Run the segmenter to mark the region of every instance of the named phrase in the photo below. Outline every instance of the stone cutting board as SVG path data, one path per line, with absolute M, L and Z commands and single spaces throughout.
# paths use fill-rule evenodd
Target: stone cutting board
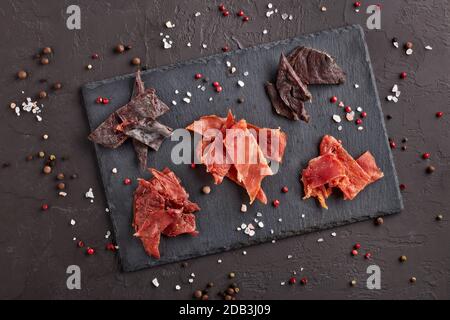
M 132 218 L 132 200 L 136 182 L 131 186 L 124 186 L 123 179 L 128 176 L 134 180 L 139 177 L 149 178 L 150 174 L 139 172 L 136 158 L 130 140 L 114 151 L 97 145 L 95 149 L 111 216 L 122 265 L 124 271 L 133 271 L 154 266 L 221 252 L 269 241 L 364 220 L 379 216 L 400 212 L 403 206 L 378 94 L 363 31 L 359 25 L 342 28 L 289 39 L 158 68 L 143 72 L 143 78 L 147 86 L 156 88 L 159 97 L 171 107 L 171 111 L 158 120 L 173 128 L 183 128 L 203 115 L 214 114 L 224 116 L 230 108 L 238 119 L 244 118 L 249 122 L 262 127 L 281 128 L 288 134 L 288 145 L 284 160 L 277 174 L 264 180 L 263 187 L 270 202 L 278 198 L 282 204 L 277 208 L 255 202 L 245 214 L 240 211 L 241 205 L 248 202 L 245 191 L 230 181 L 224 181 L 220 186 L 213 186 L 212 177 L 200 166 L 192 170 L 189 165 L 174 165 L 171 160 L 171 149 L 177 142 L 167 140 L 158 152 L 149 152 L 149 166 L 161 170 L 167 166 L 176 173 L 189 193 L 191 200 L 198 203 L 202 210 L 196 214 L 199 233 L 199 237 L 181 236 L 174 238 L 162 237 L 160 247 L 161 259 L 157 260 L 146 255 L 139 239 L 133 237 Z M 347 82 L 339 86 L 309 86 L 314 101 L 305 105 L 312 119 L 309 124 L 291 121 L 277 115 L 273 111 L 264 89 L 264 83 L 275 78 L 280 54 L 289 52 L 300 44 L 325 51 L 332 55 L 347 74 Z M 318 156 L 318 146 L 324 134 L 330 134 L 343 141 L 344 146 L 355 158 L 367 150 L 372 152 L 385 175 L 383 179 L 369 186 L 352 201 L 344 201 L 338 191 L 328 200 L 329 210 L 321 209 L 314 199 L 302 201 L 302 186 L 299 180 L 299 174 L 311 158 Z M 126 75 L 103 81 L 87 84 L 81 89 L 90 126 L 93 130 L 112 112 L 129 101 L 133 89 L 134 75 Z M 329 97 L 334 95 L 355 109 L 360 105 L 369 115 L 364 121 L 364 130 L 358 131 L 354 122 L 342 121 L 343 131 L 337 131 L 338 125 L 331 119 L 333 114 L 339 114 L 344 118 L 344 111 L 336 105 L 329 103 Z M 215 93 L 210 83 L 204 92 L 196 87 L 203 82 L 194 80 L 195 73 L 201 73 L 214 81 L 219 81 L 224 89 L 221 94 Z M 256 227 L 256 233 L 253 238 L 236 229 L 243 223 L 254 223 L 258 211 L 262 213 L 263 228 Z M 100 106 L 94 103 L 98 96 L 110 97 L 111 103 L 106 106 Z M 212 185 L 212 193 L 206 196 L 200 191 L 203 185 Z M 238 69 L 231 76 L 226 65 L 227 60 Z M 187 91 L 192 93 L 191 103 L 187 104 L 182 101 Z M 284 186 L 289 186 L 289 192 L 283 195 L 280 190 Z M 240 105 L 236 102 L 239 97 L 244 97 L 246 101 Z M 241 88 L 237 84 L 238 79 L 245 82 L 245 87 Z M 117 168 L 119 172 L 113 176 L 111 172 L 112 168 Z M 172 107 L 171 100 L 177 101 L 177 105 Z

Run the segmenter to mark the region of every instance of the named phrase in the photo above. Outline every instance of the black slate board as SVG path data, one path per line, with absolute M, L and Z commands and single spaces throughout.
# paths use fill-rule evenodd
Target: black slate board
M 203 115 L 214 114 L 225 116 L 230 107 L 236 116 L 262 127 L 281 128 L 288 134 L 288 145 L 284 161 L 277 175 L 264 179 L 263 186 L 269 200 L 278 199 L 282 202 L 279 207 L 265 206 L 255 202 L 245 214 L 240 212 L 241 204 L 249 202 L 244 190 L 227 180 L 220 186 L 214 186 L 211 194 L 206 196 L 201 193 L 202 185 L 212 185 L 212 179 L 202 166 L 192 170 L 188 165 L 174 165 L 170 158 L 172 147 L 178 142 L 166 141 L 158 153 L 150 152 L 148 165 L 161 170 L 168 165 L 180 178 L 193 199 L 203 208 L 197 215 L 199 237 L 183 236 L 171 239 L 163 237 L 160 245 L 161 259 L 156 260 L 146 255 L 139 239 L 132 237 L 132 195 L 136 185 L 124 186 L 122 182 L 124 177 L 141 178 L 131 141 L 114 151 L 96 145 L 96 152 L 120 254 L 123 271 L 133 271 L 153 266 L 220 252 L 281 238 L 338 226 L 379 216 L 400 212 L 403 207 L 392 156 L 389 146 L 379 99 L 362 28 L 358 25 L 338 29 L 295 38 L 145 71 L 143 77 L 146 85 L 156 88 L 159 97 L 171 107 L 171 111 L 158 120 L 173 128 L 183 128 Z M 347 83 L 339 86 L 310 86 L 314 102 L 307 104 L 307 109 L 312 117 L 310 124 L 290 121 L 274 114 L 264 89 L 264 82 L 275 78 L 280 52 L 288 53 L 299 44 L 323 50 L 334 56 L 347 75 Z M 344 201 L 337 192 L 328 200 L 329 210 L 320 209 L 315 200 L 301 201 L 302 187 L 299 181 L 299 173 L 311 158 L 318 156 L 318 146 L 323 134 L 330 134 L 341 140 L 349 152 L 356 157 L 368 149 L 372 152 L 385 175 L 383 179 L 369 186 L 353 201 Z M 114 110 L 128 102 L 132 92 L 134 75 L 128 75 L 85 85 L 82 91 L 90 127 L 95 128 Z M 355 124 L 342 120 L 343 131 L 337 131 L 337 124 L 330 119 L 334 113 L 343 116 L 342 109 L 329 103 L 329 96 L 337 96 L 353 107 L 360 106 L 370 115 L 364 120 L 364 131 L 358 131 Z M 257 230 L 256 235 L 251 238 L 235 229 L 243 223 L 253 223 L 257 212 L 261 212 L 265 227 Z M 219 81 L 225 90 L 217 95 L 209 84 L 204 92 L 196 88 L 201 82 L 193 80 L 193 74 L 201 72 L 213 81 Z M 95 99 L 99 96 L 109 97 L 112 103 L 107 106 L 95 105 Z M 226 61 L 230 61 L 238 70 L 233 76 L 227 73 Z M 188 90 L 193 94 L 190 105 L 181 101 Z M 281 195 L 280 188 L 285 185 L 289 187 L 289 193 Z M 246 83 L 244 89 L 237 86 L 238 78 Z M 236 99 L 245 96 L 245 103 L 238 105 Z M 113 175 L 110 170 L 117 167 L 120 173 Z M 177 100 L 177 106 L 170 105 L 172 100 Z M 250 72 L 247 77 L 243 76 L 244 71 Z M 179 96 L 174 93 L 175 89 L 180 91 Z M 355 83 L 359 84 L 359 89 L 354 88 Z M 213 96 L 213 103 L 207 100 Z

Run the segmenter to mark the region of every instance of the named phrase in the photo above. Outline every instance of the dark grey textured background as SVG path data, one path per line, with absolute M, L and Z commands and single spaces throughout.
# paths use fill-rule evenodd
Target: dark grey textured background
M 241 289 L 240 297 L 249 299 L 376 298 L 450 298 L 450 260 L 447 199 L 449 194 L 450 166 L 449 122 L 448 115 L 438 121 L 434 116 L 436 111 L 449 112 L 449 38 L 448 1 L 379 1 L 382 5 L 382 31 L 365 31 L 381 99 L 387 95 L 393 83 L 401 84 L 402 96 L 398 105 L 382 101 L 384 112 L 394 117 L 387 124 L 389 134 L 399 145 L 402 137 L 409 137 L 407 151 L 394 150 L 399 179 L 408 186 L 404 193 L 405 209 L 403 213 L 386 219 L 382 228 L 368 222 L 337 228 L 335 239 L 326 231 L 248 248 L 246 257 L 239 251 L 192 260 L 186 270 L 175 264 L 129 274 L 120 273 L 118 263 L 111 253 L 103 250 L 105 232 L 111 228 L 109 218 L 104 212 L 105 205 L 93 147 L 85 138 L 89 130 L 79 91 L 81 84 L 132 72 L 129 61 L 133 56 L 140 56 L 148 66 L 153 67 L 217 53 L 226 44 L 235 49 L 239 43 L 245 47 L 355 23 L 365 24 L 367 14 L 353 12 L 352 1 L 272 1 L 280 11 L 295 14 L 292 22 L 282 21 L 279 15 L 268 20 L 265 16 L 267 1 L 225 1 L 233 13 L 242 7 L 253 20 L 242 26 L 235 17 L 221 19 L 214 4 L 206 4 L 201 1 L 131 1 L 124 3 L 101 1 L 78 1 L 82 9 L 82 30 L 75 32 L 65 29 L 65 11 L 68 1 L 8 1 L 0 4 L 0 50 L 2 73 L 0 98 L 2 102 L 0 136 L 0 161 L 13 164 L 10 168 L 0 170 L 2 208 L 0 212 L 0 298 L 107 298 L 140 299 L 189 298 L 193 289 L 213 280 L 221 290 L 228 282 L 227 273 L 235 270 Z M 64 82 L 64 89 L 47 100 L 43 123 L 38 124 L 27 114 L 18 119 L 8 108 L 9 101 L 21 99 L 21 90 L 32 96 L 48 85 L 38 83 L 40 78 Z M 40 161 L 26 163 L 25 156 L 40 150 L 70 156 L 70 160 L 58 164 L 58 169 L 68 174 L 78 172 L 80 179 L 68 182 L 68 197 L 62 200 L 56 196 L 54 177 L 42 177 Z M 367 260 L 348 256 L 354 242 L 359 242 L 374 254 L 373 262 L 382 269 L 382 290 L 370 291 L 364 285 Z M 80 265 L 83 277 L 81 291 L 67 291 L 65 269 L 72 264 Z M 51 45 L 57 53 L 49 66 L 40 67 L 31 58 L 38 48 Z M 288 280 L 292 271 L 301 269 L 309 279 L 308 287 L 281 287 L 279 282 Z M 415 44 L 415 54 L 407 58 L 402 51 L 393 49 L 390 41 L 395 36 L 402 42 L 410 40 Z M 74 236 L 99 249 L 95 257 L 86 257 L 72 242 Z M 160 32 L 169 33 L 175 41 L 175 47 L 167 52 L 161 49 Z M 118 57 L 111 50 L 117 42 L 131 43 L 134 50 Z M 431 152 L 431 162 L 437 169 L 434 175 L 425 175 L 426 162 L 419 158 L 422 152 Z M 25 83 L 16 81 L 14 76 L 19 68 L 25 68 L 33 73 Z M 84 68 L 95 51 L 103 57 L 89 73 Z M 91 185 L 96 195 L 95 204 L 90 204 L 83 196 Z M 51 203 L 52 209 L 44 214 L 38 209 L 43 202 Z M 167 31 L 163 24 L 170 19 L 178 26 Z M 400 82 L 397 74 L 406 70 L 410 78 Z M 348 281 L 353 278 L 360 280 L 356 288 L 349 288 Z M 403 254 L 408 256 L 407 264 L 398 264 L 398 257 Z M 151 281 L 157 275 L 161 288 L 153 288 Z M 197 276 L 191 286 L 186 280 L 193 271 Z M 435 222 L 435 215 L 444 214 L 444 222 Z M 412 286 L 407 280 L 413 275 L 418 282 Z M 75 227 L 68 226 L 71 218 L 78 220 Z M 427 44 L 433 45 L 433 52 L 422 49 Z M 44 142 L 40 136 L 48 132 L 50 139 Z M 325 14 L 318 9 L 323 3 L 328 9 Z M 182 284 L 182 291 L 174 291 L 175 284 Z M 195 11 L 202 11 L 202 16 L 194 18 Z M 207 50 L 200 47 L 203 42 L 208 44 Z M 317 243 L 317 238 L 324 238 L 324 243 Z M 190 40 L 192 48 L 184 46 Z M 263 28 L 270 32 L 263 36 Z
M 115 151 L 98 146 L 96 150 L 117 242 L 120 247 L 121 262 L 125 271 L 134 271 L 142 268 L 230 250 L 254 244 L 333 227 L 383 215 L 399 212 L 402 207 L 397 177 L 393 167 L 392 158 L 367 53 L 362 28 L 356 25 L 333 30 L 213 56 L 144 72 L 142 76 L 147 85 L 156 89 L 159 97 L 169 104 L 173 99 L 179 103 L 158 120 L 173 128 L 183 128 L 205 115 L 215 114 L 225 117 L 228 110 L 232 110 L 237 119 L 244 118 L 250 123 L 269 128 L 281 127 L 288 137 L 287 151 L 277 175 L 265 179 L 262 185 L 268 198 L 268 206 L 255 202 L 244 215 L 239 210 L 243 203 L 248 204 L 248 195 L 233 183 L 227 181 L 222 185 L 213 187 L 213 192 L 207 197 L 200 190 L 203 185 L 213 185 L 213 179 L 202 166 L 193 171 L 188 164 L 174 165 L 171 158 L 172 148 L 179 142 L 167 140 L 158 153 L 150 152 L 148 165 L 161 170 L 166 166 L 175 171 L 193 200 L 203 209 L 196 214 L 199 237 L 186 236 L 176 239 L 163 238 L 160 245 L 161 257 L 158 261 L 147 256 L 139 239 L 133 237 L 132 218 L 133 194 L 138 178 L 143 176 L 137 165 L 135 153 L 130 141 Z M 336 57 L 338 63 L 347 73 L 347 82 L 339 86 L 311 86 L 315 99 L 306 106 L 312 118 L 311 123 L 293 122 L 274 114 L 263 85 L 275 77 L 281 52 L 287 53 L 301 45 L 323 50 Z M 347 150 L 357 158 L 369 148 L 385 175 L 384 179 L 370 186 L 353 201 L 342 201 L 342 194 L 335 195 L 328 200 L 329 210 L 321 210 L 315 200 L 301 201 L 302 187 L 299 181 L 299 172 L 307 165 L 308 161 L 318 155 L 318 146 L 324 134 L 331 134 L 343 141 Z M 88 84 L 82 88 L 83 98 L 91 128 L 95 129 L 114 110 L 124 105 L 129 99 L 134 79 L 133 75 Z M 331 118 L 333 114 L 344 114 L 343 109 L 329 102 L 329 96 L 338 95 L 356 110 L 356 106 L 362 106 L 369 115 L 364 122 L 364 131 L 358 131 L 354 123 L 341 123 L 344 129 L 339 133 L 336 123 Z M 196 87 L 203 82 L 193 80 L 193 75 L 200 72 L 214 81 L 218 81 L 225 90 L 218 96 L 210 82 L 204 92 Z M 265 228 L 256 227 L 256 236 L 250 237 L 235 229 L 243 223 L 256 225 L 254 218 L 264 222 Z M 109 97 L 113 102 L 106 107 L 95 103 L 98 96 Z M 231 77 L 226 66 L 227 60 L 239 69 Z M 181 101 L 187 91 L 193 93 L 190 105 Z M 123 187 L 123 177 L 130 177 L 135 183 L 129 187 Z M 286 194 L 281 193 L 281 186 L 288 186 L 291 191 Z M 282 203 L 275 209 L 271 203 L 276 198 Z M 237 104 L 238 97 L 245 97 L 246 103 Z M 242 88 L 236 84 L 239 79 L 247 84 Z M 115 175 L 111 173 L 111 168 L 118 168 L 119 173 Z M 353 83 L 358 83 L 360 87 L 356 90 Z M 264 216 L 256 217 L 257 212 L 261 212 Z M 242 76 L 248 70 L 249 76 Z M 175 90 L 181 91 L 177 96 Z

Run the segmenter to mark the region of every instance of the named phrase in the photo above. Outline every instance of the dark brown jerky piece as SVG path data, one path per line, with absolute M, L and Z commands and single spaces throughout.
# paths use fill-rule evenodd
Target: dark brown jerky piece
M 133 139 L 133 146 L 138 159 L 140 165 L 140 169 L 143 171 L 147 169 L 147 168 L 148 146 L 135 139 Z
M 301 99 L 302 101 L 306 101 L 311 100 L 312 96 L 305 85 L 300 78 L 296 73 L 283 53 L 281 53 L 277 77 L 276 86 L 278 90 L 280 96 L 284 103 L 290 107 L 292 102 L 297 99 Z
M 116 131 L 116 128 L 119 124 L 119 120 L 114 112 L 97 128 L 89 135 L 88 139 L 92 141 L 105 147 L 114 149 L 120 146 L 126 141 L 128 137 L 124 134 Z
M 310 48 L 304 47 L 298 47 L 290 54 L 289 54 L 287 58 L 290 64 L 305 85 L 316 84 L 340 84 L 345 82 L 345 72 L 338 66 L 333 57 L 324 52 Z
M 158 151 L 163 141 L 172 134 L 172 129 L 156 121 L 145 119 L 137 123 L 132 123 L 124 127 L 123 128 L 123 133 L 127 136 L 136 140 L 142 143 L 156 151 Z
M 145 118 L 149 118 L 154 120 L 168 111 L 169 111 L 169 107 L 160 100 L 158 98 L 156 95 L 156 90 L 149 88 L 144 91 L 144 93 L 138 95 L 132 98 L 128 104 L 116 111 L 118 115 L 123 122 L 128 121 L 138 121 Z
M 311 95 L 310 93 L 295 72 L 283 54 L 281 54 L 277 78 L 276 86 L 270 83 L 266 83 L 266 89 L 275 110 L 278 114 L 293 120 L 301 120 L 308 122 L 310 118 L 305 109 L 304 102 L 311 99 Z

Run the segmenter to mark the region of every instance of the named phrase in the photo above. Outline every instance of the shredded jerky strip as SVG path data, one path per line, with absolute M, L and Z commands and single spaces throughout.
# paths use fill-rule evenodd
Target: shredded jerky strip
M 140 164 L 140 169 L 145 169 L 147 165 L 148 146 L 156 151 L 158 150 L 164 140 L 171 135 L 172 129 L 156 121 L 157 118 L 169 111 L 169 107 L 158 98 L 155 89 L 151 88 L 146 89 L 141 77 L 140 71 L 137 71 L 136 78 L 132 98 L 126 105 L 120 108 L 113 113 L 96 129 L 88 136 L 90 140 L 103 146 L 109 148 L 116 148 L 123 144 L 128 138 L 132 138 L 135 151 Z

